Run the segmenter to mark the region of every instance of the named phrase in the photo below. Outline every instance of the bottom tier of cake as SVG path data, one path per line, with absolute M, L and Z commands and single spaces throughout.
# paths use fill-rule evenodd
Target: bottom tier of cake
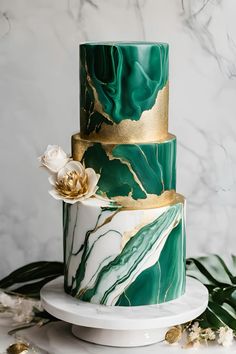
M 175 201 L 170 205 L 149 209 L 138 210 L 134 209 L 130 210 L 124 209 L 113 203 L 93 198 L 72 205 L 68 204 L 63 204 L 64 240 L 65 282 L 65 292 L 81 300 L 98 304 L 121 306 L 132 306 L 156 304 L 172 300 L 181 296 L 185 290 L 185 205 L 183 196 L 176 194 Z

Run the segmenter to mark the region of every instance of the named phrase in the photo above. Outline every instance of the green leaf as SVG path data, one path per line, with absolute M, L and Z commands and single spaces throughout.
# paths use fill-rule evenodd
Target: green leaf
M 231 282 L 234 277 L 227 266 L 223 259 L 219 256 L 217 255 L 213 255 L 216 257 L 223 267 L 228 276 L 231 280 Z
M 63 274 L 63 263 L 59 262 L 50 262 L 40 261 L 42 262 L 37 262 L 31 263 L 16 270 L 11 273 L 6 277 L 1 280 L 0 281 L 0 288 L 4 289 L 8 288 L 13 285 L 19 283 L 23 283 L 34 280 L 50 276 L 59 276 Z
M 209 301 L 208 306 L 204 313 L 197 319 L 200 323 L 201 327 L 205 328 L 209 327 L 215 329 L 226 325 L 236 331 L 236 287 L 235 283 L 236 275 L 236 256 L 232 255 L 226 264 L 224 259 L 218 255 L 211 255 L 206 257 L 192 258 L 188 259 L 186 263 L 187 271 L 187 275 L 191 276 L 199 280 L 207 287 L 209 294 Z
M 233 264 L 233 265 L 236 269 L 236 256 L 235 255 L 231 255 L 232 260 Z
M 206 268 L 201 262 L 199 259 L 189 258 L 188 260 L 188 264 L 190 265 L 189 261 L 191 261 L 197 268 L 200 272 L 202 274 L 207 278 L 210 283 L 211 284 L 221 286 L 228 286 L 228 283 L 221 282 L 216 279 Z
M 227 326 L 233 329 L 234 330 L 236 330 L 236 318 L 231 315 L 227 310 L 218 304 L 213 302 L 209 302 L 208 307 L 208 308 L 222 324 L 223 326 Z
M 230 286 L 226 288 L 218 288 L 217 290 L 213 291 L 211 291 L 212 299 L 212 300 L 220 305 L 224 303 L 227 299 L 230 299 L 232 302 L 231 297 L 234 292 L 236 292 L 236 287 L 234 286 Z M 235 303 L 235 307 L 236 306 L 236 302 L 234 299 Z
M 56 278 L 55 276 L 49 276 L 39 281 L 27 284 L 24 285 L 14 289 L 13 291 L 19 294 L 26 295 L 32 298 L 40 298 L 40 291 L 43 286 L 47 283 Z

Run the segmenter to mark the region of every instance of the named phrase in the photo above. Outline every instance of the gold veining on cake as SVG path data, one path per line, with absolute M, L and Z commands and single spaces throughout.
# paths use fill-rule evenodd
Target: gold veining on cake
M 105 147 L 104 149 L 109 159 L 110 160 L 114 160 L 116 159 L 120 161 L 127 166 L 135 181 L 139 186 L 142 191 L 146 194 L 146 192 L 141 182 L 136 174 L 133 170 L 130 163 L 126 160 L 125 160 L 120 157 L 114 157 L 112 154 L 112 152 L 111 145 L 105 145 Z M 113 147 L 115 146 L 114 144 Z
M 87 140 L 83 140 L 80 138 L 80 134 L 74 134 L 71 139 L 72 155 L 73 160 L 80 161 L 81 161 L 85 152 L 89 147 L 93 145 L 93 143 L 92 143 Z
M 116 145 L 119 145 L 116 143 L 110 142 L 90 141 L 86 139 L 81 137 L 80 133 L 79 133 L 72 135 L 71 144 L 72 142 L 72 155 L 73 159 L 77 161 L 81 161 L 84 154 L 87 149 L 95 143 L 98 142 L 102 144 L 103 149 L 111 154 L 113 149 Z M 175 135 L 169 133 L 162 139 L 156 140 L 152 142 L 147 142 L 150 143 L 156 143 L 156 144 L 171 140 L 175 138 Z M 124 144 L 129 144 L 129 142 L 124 142 Z
M 149 206 L 150 203 L 151 207 L 156 203 L 155 196 L 154 198 L 147 194 L 142 184 L 142 183 L 135 172 L 134 172 L 130 163 L 121 157 L 115 157 L 112 155 L 112 151 L 117 144 L 105 143 L 101 143 L 102 147 L 109 159 L 110 160 L 117 160 L 121 161 L 121 163 L 126 165 L 127 166 L 135 181 L 139 186 L 142 191 L 147 195 L 148 202 L 146 202 L 146 199 L 142 199 L 142 204 L 144 200 L 145 200 L 144 204 Z M 72 136 L 72 155 L 74 160 L 81 161 L 85 152 L 88 148 L 94 144 L 94 142 L 91 142 L 87 140 L 81 138 L 79 133 Z M 123 198 L 127 198 L 133 200 L 130 195 L 130 197 L 115 197 L 118 198 L 122 198 L 122 200 L 121 204 L 123 205 L 123 202 L 126 204 L 130 205 L 130 203 L 127 203 L 126 199 L 123 201 Z M 175 136 L 169 133 L 166 140 L 170 140 L 174 138 L 175 138 Z M 164 191 L 164 185 L 162 180 L 163 188 L 163 193 Z M 107 196 L 104 197 L 107 198 Z M 156 142 L 157 143 L 160 141 Z
M 91 233 L 91 234 L 95 232 L 102 227 L 107 224 L 111 222 L 114 216 L 119 212 L 120 212 L 121 208 L 122 207 L 117 206 L 118 208 L 118 209 L 114 211 L 114 213 L 105 219 L 102 224 L 96 227 Z
M 157 140 L 166 139 L 168 132 L 168 110 L 169 90 L 169 86 L 168 82 L 161 90 L 159 90 L 153 107 L 149 110 L 143 111 L 139 120 L 124 119 L 118 124 L 114 123 L 110 116 L 104 111 L 101 103 L 100 103 L 98 95 L 90 77 L 87 72 L 87 80 L 93 92 L 94 98 L 94 106 L 93 111 L 97 111 L 107 119 L 113 123 L 112 125 L 102 124 L 101 128 L 98 133 L 94 132 L 84 136 L 82 131 L 81 134 L 82 138 L 92 141 L 108 142 L 113 143 L 133 143 L 152 142 Z
M 108 120 L 112 122 L 113 122 L 109 115 L 103 109 L 102 105 L 99 100 L 97 92 L 94 86 L 93 85 L 92 80 L 88 72 L 87 64 L 85 64 L 85 67 L 87 76 L 87 80 L 93 92 L 94 100 L 94 106 L 93 111 L 96 111 L 102 115 Z
M 145 194 L 148 196 L 144 199 L 140 199 L 136 200 L 131 197 L 132 191 L 130 192 L 128 196 L 120 196 L 112 197 L 112 200 L 116 201 L 118 204 L 127 209 L 142 209 L 159 207 L 167 205 L 175 204 L 178 202 L 183 202 L 183 196 L 182 198 L 173 190 L 165 190 L 161 195 L 149 194 Z M 88 148 L 88 147 L 93 145 L 94 143 L 80 137 L 80 134 L 76 134 L 72 136 L 72 154 L 74 160 L 81 161 L 85 152 Z M 132 167 L 129 162 L 126 161 L 121 158 L 115 157 L 112 156 L 112 151 L 116 144 L 110 143 L 101 143 L 103 148 L 107 155 L 110 160 L 117 159 L 126 164 L 133 176 L 135 181 L 136 181 L 141 189 L 146 193 L 143 187 L 141 182 L 137 176 L 133 171 Z M 166 141 L 175 138 L 175 136 L 171 134 L 168 134 Z M 100 195 L 105 198 L 109 199 L 105 193 Z M 158 143 L 159 141 L 154 142 Z
M 179 203 L 184 203 L 184 197 L 173 190 L 166 190 L 168 191 L 164 191 L 160 196 L 153 194 L 147 194 L 147 198 L 145 199 L 139 199 L 135 200 L 128 196 L 120 196 L 111 198 L 119 204 L 123 206 L 123 209 L 129 210 L 142 209 L 148 209 L 161 207 L 165 206 L 172 205 Z
M 128 241 L 143 227 L 148 224 L 152 222 L 156 219 L 156 216 L 151 217 L 147 217 L 145 216 L 142 221 L 137 225 L 136 226 L 136 227 L 131 230 L 127 231 L 124 232 L 123 235 L 121 242 L 121 250 L 123 249 Z

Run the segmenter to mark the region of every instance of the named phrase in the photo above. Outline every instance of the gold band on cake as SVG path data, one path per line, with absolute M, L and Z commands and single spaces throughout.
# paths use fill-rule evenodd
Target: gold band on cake
M 168 110 L 169 88 L 168 82 L 165 87 L 158 92 L 154 105 L 151 109 L 143 111 L 139 120 L 125 119 L 121 120 L 119 124 L 113 122 L 109 115 L 104 112 L 101 104 L 99 101 L 95 88 L 93 86 L 94 100 L 94 105 L 93 112 L 89 112 L 90 118 L 88 118 L 92 121 L 94 112 L 97 112 L 112 124 L 102 124 L 98 132 L 93 131 L 89 134 L 86 134 L 81 131 L 81 137 L 88 140 L 96 142 L 120 144 L 125 143 L 139 143 L 152 142 L 164 140 L 168 137 Z M 81 106 L 81 122 L 87 121 L 88 112 Z

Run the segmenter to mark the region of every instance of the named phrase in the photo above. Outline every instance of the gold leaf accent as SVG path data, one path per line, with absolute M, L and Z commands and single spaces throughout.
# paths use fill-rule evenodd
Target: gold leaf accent
M 82 139 L 81 138 L 79 133 L 77 134 L 72 135 L 71 140 L 71 147 L 73 160 L 77 161 L 81 161 L 85 152 L 89 147 L 93 145 L 90 141 Z
M 175 326 L 171 328 L 167 331 L 167 332 L 165 336 L 165 340 L 170 344 L 172 344 L 177 342 L 181 339 L 182 333 L 182 327 L 180 326 Z
M 118 204 L 123 206 L 125 210 L 129 210 L 144 209 L 156 208 L 173 205 L 180 203 L 184 204 L 185 200 L 183 196 L 182 195 L 177 193 L 173 190 L 166 190 L 168 191 L 164 191 L 160 196 L 153 194 L 147 194 L 147 198 L 145 199 L 139 199 L 135 200 L 133 199 L 129 196 L 121 196 L 113 197 L 112 199 L 118 203 Z M 104 197 L 108 197 L 105 195 L 104 193 Z
M 29 345 L 25 343 L 21 342 L 17 342 L 17 343 L 10 345 L 7 349 L 7 354 L 25 354 L 27 353 L 29 349 Z
M 91 141 L 95 141 L 119 143 L 133 143 L 152 142 L 157 140 L 164 139 L 168 136 L 168 113 L 169 91 L 169 86 L 168 82 L 161 90 L 159 90 L 153 107 L 149 110 L 143 111 L 139 119 L 140 120 L 124 119 L 118 124 L 114 123 L 112 118 L 104 111 L 101 103 L 99 100 L 98 95 L 91 79 L 87 72 L 87 79 L 94 95 L 94 111 L 97 111 L 107 119 L 113 123 L 112 125 L 102 124 L 100 131 L 98 133 L 92 132 L 88 135 L 84 134 L 81 128 L 81 135 L 82 137 Z M 87 112 L 81 109 L 81 121 L 85 121 L 92 118 L 87 116 Z
M 90 141 L 85 139 L 87 138 L 82 138 L 80 133 L 79 133 L 72 135 L 71 141 L 72 149 L 72 154 L 73 160 L 80 161 L 81 161 L 85 152 L 89 147 L 94 145 L 97 142 L 101 143 L 102 147 L 107 154 L 112 154 L 112 151 L 115 146 L 119 144 L 118 143 L 97 141 Z M 156 144 L 166 142 L 175 139 L 175 135 L 169 133 L 162 139 L 158 139 L 154 141 L 147 143 L 154 143 Z M 125 142 L 120 142 L 120 144 L 124 144 L 122 143 L 128 144 L 129 142 L 127 141 Z M 137 145 L 140 144 L 136 142 Z
M 134 236 L 135 236 L 137 232 L 139 232 L 140 229 L 149 223 L 150 223 L 156 219 L 156 216 L 154 216 L 151 218 L 146 216 L 146 214 L 144 214 L 143 220 L 134 228 L 132 230 L 126 231 L 123 234 L 121 242 L 121 249 L 123 249 L 128 241 Z

